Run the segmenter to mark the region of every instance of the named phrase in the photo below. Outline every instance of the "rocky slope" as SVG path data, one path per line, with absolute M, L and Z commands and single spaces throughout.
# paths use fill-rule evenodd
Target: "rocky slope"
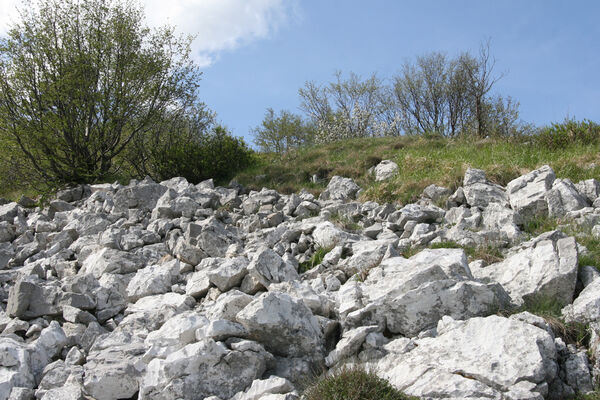
M 83 186 L 60 192 L 45 210 L 10 203 L 0 206 L 0 399 L 185 399 L 286 400 L 299 398 L 304 384 L 317 371 L 350 363 L 366 365 L 406 393 L 424 398 L 473 399 L 561 399 L 591 391 L 598 367 L 587 358 L 600 359 L 597 348 L 600 316 L 600 280 L 594 267 L 578 267 L 578 257 L 586 251 L 574 238 L 555 230 L 530 239 L 521 230 L 523 221 L 534 216 L 558 216 L 577 224 L 600 225 L 600 184 L 593 179 L 576 184 L 558 179 L 547 165 L 511 182 L 505 188 L 489 182 L 482 170 L 468 170 L 462 187 L 453 194 L 443 187 L 429 186 L 418 203 L 399 207 L 354 201 L 361 188 L 349 179 L 335 176 L 318 199 L 306 192 L 287 196 L 267 189 L 245 193 L 242 187 L 213 187 L 211 180 L 194 186 L 180 177 L 159 184 L 151 181 Z M 592 337 L 589 350 L 565 343 L 542 318 L 524 311 L 507 317 L 497 314 L 546 295 L 564 302 L 564 319 L 588 324 Z M 408 258 L 401 256 L 406 250 L 447 242 L 465 246 L 493 246 L 504 249 L 504 260 L 488 265 L 480 259 L 469 262 L 463 248 L 425 249 Z M 329 251 L 313 269 L 303 270 L 319 248 Z M 373 179 L 386 179 L 394 168 L 385 162 Z M 342 230 L 340 221 L 350 222 L 355 231 Z

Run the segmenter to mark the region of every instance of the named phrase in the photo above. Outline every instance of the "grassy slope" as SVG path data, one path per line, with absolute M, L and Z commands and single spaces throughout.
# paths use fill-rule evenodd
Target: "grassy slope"
M 299 150 L 281 157 L 273 154 L 259 154 L 257 165 L 237 175 L 236 179 L 241 183 L 257 189 L 268 187 L 287 193 L 305 188 L 313 192 L 321 192 L 332 176 L 339 175 L 353 178 L 364 190 L 361 200 L 373 200 L 381 203 L 390 202 L 407 203 L 416 199 L 427 185 L 434 183 L 454 189 L 461 185 L 463 175 L 468 167 L 480 168 L 486 171 L 489 179 L 503 185 L 522 174 L 548 163 L 560 178 L 567 178 L 576 181 L 600 176 L 600 146 L 574 144 L 558 150 L 551 150 L 531 143 L 527 138 L 518 140 L 483 140 L 477 141 L 441 139 L 427 139 L 419 137 L 397 137 L 360 139 L 315 146 Z M 367 169 L 382 159 L 391 159 L 400 166 L 399 174 L 390 180 L 376 184 L 373 178 L 367 174 Z M 316 184 L 308 181 L 314 173 L 323 179 Z

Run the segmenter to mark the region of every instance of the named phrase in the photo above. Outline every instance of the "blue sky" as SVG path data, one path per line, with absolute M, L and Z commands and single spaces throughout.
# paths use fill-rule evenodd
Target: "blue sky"
M 353 72 L 365 77 L 374 72 L 381 78 L 389 78 L 398 72 L 403 62 L 433 51 L 444 51 L 450 56 L 466 50 L 476 52 L 480 43 L 491 38 L 491 54 L 496 58 L 496 72 L 506 74 L 495 86 L 495 93 L 511 96 L 520 102 L 521 119 L 540 125 L 563 120 L 567 115 L 600 121 L 600 2 L 596 0 L 565 1 L 561 0 L 434 0 L 406 1 L 362 0 L 143 0 L 149 25 L 174 24 L 180 32 L 195 34 L 194 56 L 204 72 L 199 95 L 218 115 L 220 120 L 237 135 L 252 141 L 250 129 L 260 123 L 268 107 L 299 112 L 298 90 L 309 79 L 324 84 L 332 79 L 334 71 Z M 20 0 L 0 0 L 0 34 L 4 30 Z
M 341 1 L 307 0 L 299 3 L 296 15 L 268 37 L 220 54 L 218 60 L 204 70 L 204 77 L 201 87 L 202 98 L 217 112 L 221 120 L 231 128 L 235 134 L 251 139 L 248 129 L 259 124 L 267 107 L 297 111 L 299 103 L 297 92 L 307 79 L 325 83 L 332 79 L 334 70 L 353 71 L 363 76 L 376 72 L 382 79 L 393 76 L 404 61 L 431 51 L 444 51 L 450 56 L 467 49 L 476 52 L 481 41 L 491 37 L 491 52 L 496 59 L 496 71 L 505 73 L 505 77 L 497 83 L 495 89 L 498 93 L 511 96 L 521 103 L 522 120 L 539 124 L 563 120 L 567 115 L 600 121 L 600 2 L 594 1 L 410 1 Z

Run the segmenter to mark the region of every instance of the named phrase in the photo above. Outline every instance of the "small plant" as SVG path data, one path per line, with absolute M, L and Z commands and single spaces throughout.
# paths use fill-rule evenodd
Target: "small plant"
M 565 322 L 562 318 L 561 311 L 564 306 L 559 300 L 551 296 L 533 296 L 526 299 L 522 306 L 508 313 L 512 314 L 526 311 L 541 317 L 549 324 L 553 331 L 557 336 L 562 338 L 565 343 L 570 344 L 574 344 L 578 346 L 588 346 L 590 338 L 589 325 L 576 322 Z
M 356 232 L 361 230 L 361 226 L 348 217 L 340 213 L 336 213 L 331 215 L 329 219 L 330 221 L 342 229 L 346 231 L 352 232 Z
M 477 247 L 469 246 L 463 246 L 453 241 L 443 241 L 445 242 L 434 243 L 429 246 L 433 249 L 446 248 L 462 248 L 468 256 L 469 261 L 478 260 L 482 260 L 489 264 L 495 263 L 503 260 L 504 257 L 499 248 L 492 245 L 482 246 Z
M 417 398 L 406 395 L 393 387 L 389 382 L 379 377 L 373 371 L 368 371 L 361 367 L 344 367 L 332 373 L 323 375 L 315 383 L 305 390 L 303 397 L 307 400 L 409 400 Z
M 299 273 L 303 273 L 311 269 L 320 264 L 323 260 L 325 256 L 332 248 L 318 248 L 312 256 L 310 260 L 299 264 L 298 271 Z
M 533 236 L 536 236 L 542 233 L 554 230 L 558 227 L 560 221 L 558 219 L 546 216 L 536 216 L 525 221 L 522 228 L 523 231 Z

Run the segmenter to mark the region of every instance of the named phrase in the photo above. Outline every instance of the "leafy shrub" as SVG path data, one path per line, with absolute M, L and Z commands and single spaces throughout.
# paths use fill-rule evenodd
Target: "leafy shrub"
M 387 381 L 379 377 L 374 373 L 359 367 L 343 368 L 331 374 L 324 375 L 313 385 L 308 388 L 304 393 L 305 400 L 408 400 L 417 398 L 408 396 L 396 389 Z
M 164 121 L 160 128 L 153 132 L 138 136 L 127 154 L 127 159 L 134 170 L 141 176 L 148 175 L 158 181 L 168 179 L 177 176 L 185 177 L 189 182 L 196 183 L 206 179 L 212 178 L 218 181 L 224 181 L 232 177 L 238 172 L 250 165 L 253 159 L 253 153 L 242 139 L 231 136 L 224 127 L 214 124 L 214 115 L 208 111 L 202 105 L 182 115 L 172 116 Z
M 577 121 L 574 119 L 566 119 L 561 123 L 554 123 L 550 126 L 542 129 L 536 136 L 536 140 L 538 144 L 547 148 L 555 150 L 560 149 L 573 144 L 579 144 L 583 145 L 600 143 L 600 125 L 589 120 Z
M 135 1 L 55 0 L 32 0 L 20 8 L 20 20 L 11 26 L 5 36 L 0 38 L 0 142 L 7 142 L 26 162 L 27 171 L 39 185 L 53 186 L 68 183 L 85 183 L 110 179 L 122 168 L 116 161 L 138 133 L 153 130 L 164 114 L 182 109 L 194 99 L 200 73 L 191 56 L 191 39 L 177 37 L 172 26 L 151 30 L 145 27 L 143 8 Z

